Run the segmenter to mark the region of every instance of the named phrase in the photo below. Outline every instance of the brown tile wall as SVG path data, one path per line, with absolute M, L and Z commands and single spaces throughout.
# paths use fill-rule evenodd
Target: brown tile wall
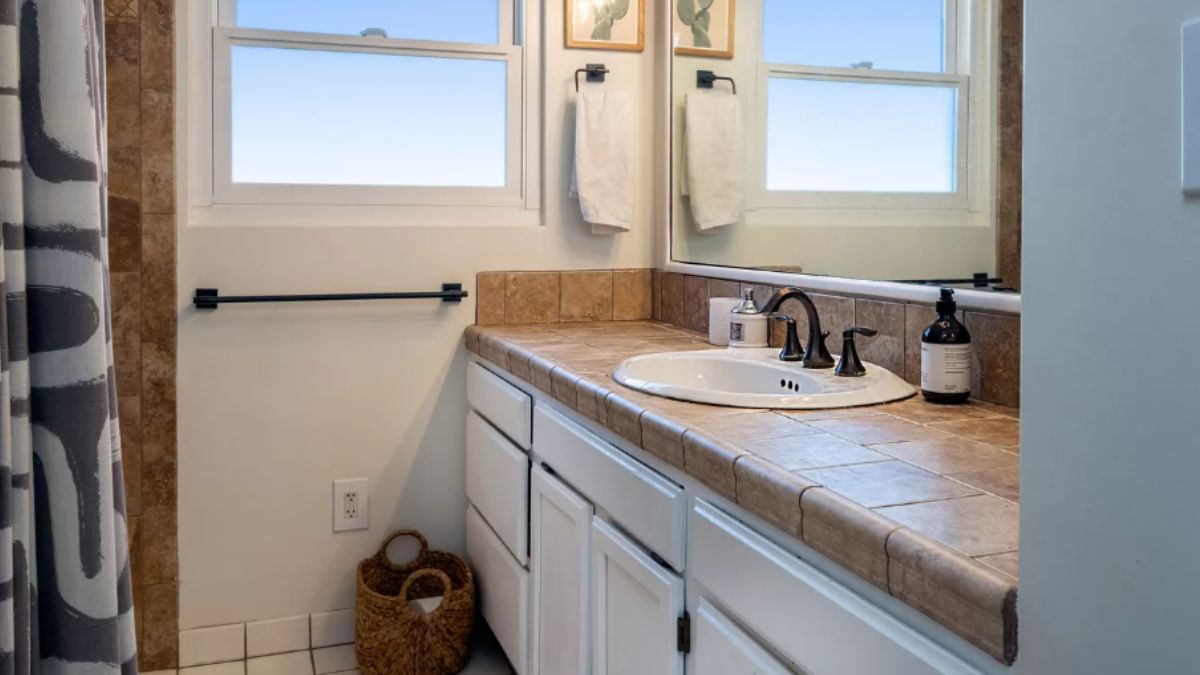
M 174 2 L 170 0 L 105 0 L 108 116 L 110 225 L 109 244 L 115 360 L 127 497 L 127 509 L 141 670 L 148 671 L 173 668 L 177 665 L 177 592 L 175 383 L 176 349 L 176 293 L 174 151 Z
M 996 205 L 998 274 L 1008 287 L 1021 288 L 1022 214 L 1023 53 L 1023 12 L 1024 0 L 1001 0 L 999 24 L 999 52 L 997 102 L 997 162 Z
M 821 316 L 824 329 L 830 331 L 828 345 L 834 353 L 840 353 L 841 331 L 854 325 L 865 325 L 881 332 L 876 338 L 859 339 L 860 355 L 867 361 L 876 363 L 904 376 L 910 383 L 919 384 L 920 366 L 920 335 L 935 316 L 932 306 L 812 292 L 811 296 Z M 973 394 L 980 400 L 1015 407 L 1019 406 L 1020 317 L 965 310 L 960 315 L 971 332 L 975 351 Z M 763 301 L 774 291 L 772 287 L 654 270 L 651 288 L 654 293 L 652 318 L 702 332 L 708 331 L 707 298 L 712 297 L 738 297 L 741 288 L 752 287 L 758 300 Z M 780 310 L 796 318 L 802 339 L 808 325 L 798 301 L 787 301 Z M 773 344 L 782 344 L 782 325 L 774 326 Z

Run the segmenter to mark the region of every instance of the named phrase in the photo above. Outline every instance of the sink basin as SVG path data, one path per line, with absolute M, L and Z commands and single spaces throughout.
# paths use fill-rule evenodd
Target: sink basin
M 801 364 L 780 362 L 778 358 L 779 349 L 727 349 L 657 353 L 633 357 L 620 364 L 613 376 L 616 381 L 628 387 L 654 395 L 693 402 L 736 407 L 810 410 L 874 405 L 909 398 L 916 390 L 896 375 L 878 366 L 866 363 L 867 375 L 856 378 L 837 377 L 832 369 L 819 370 L 803 368 Z

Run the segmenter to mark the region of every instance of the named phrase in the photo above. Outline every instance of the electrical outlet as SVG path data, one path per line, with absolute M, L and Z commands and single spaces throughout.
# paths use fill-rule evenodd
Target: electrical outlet
M 333 484 L 333 531 L 337 532 L 368 529 L 369 512 L 368 491 L 368 480 L 364 478 L 335 480 Z

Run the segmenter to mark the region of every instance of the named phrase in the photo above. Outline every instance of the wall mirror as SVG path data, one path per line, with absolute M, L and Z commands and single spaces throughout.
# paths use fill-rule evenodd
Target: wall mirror
M 1012 294 L 1020 288 L 1022 0 L 672 0 L 672 91 L 671 260 L 680 263 L 882 281 L 951 285 Z

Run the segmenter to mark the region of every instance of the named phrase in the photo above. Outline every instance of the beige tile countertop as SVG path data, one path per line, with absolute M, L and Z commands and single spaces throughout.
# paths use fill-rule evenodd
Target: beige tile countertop
M 465 337 L 468 349 L 692 477 L 955 632 L 1002 662 L 1011 664 L 1016 656 L 1019 421 L 1017 410 L 978 402 L 960 406 L 935 406 L 917 398 L 876 407 L 819 411 L 750 410 L 695 404 L 651 396 L 616 384 L 610 375 L 620 362 L 634 354 L 711 348 L 702 336 L 667 324 L 638 321 L 468 327 Z

